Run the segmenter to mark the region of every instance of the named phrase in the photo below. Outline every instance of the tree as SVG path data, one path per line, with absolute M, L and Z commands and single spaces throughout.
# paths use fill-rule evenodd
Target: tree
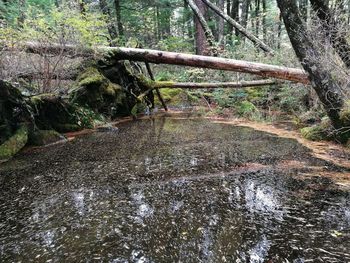
M 208 52 L 208 48 L 207 44 L 209 44 L 211 51 L 210 53 L 216 54 L 218 52 L 215 48 L 215 43 L 214 37 L 206 21 L 205 16 L 207 12 L 207 8 L 205 4 L 200 0 L 187 0 L 188 3 L 195 15 L 194 17 L 195 21 L 196 35 L 195 33 L 196 49 L 196 54 L 203 55 L 207 53 Z
M 115 9 L 116 13 L 117 26 L 119 35 L 122 37 L 124 36 L 124 31 L 122 22 L 121 17 L 121 11 L 120 0 L 114 0 Z
M 166 0 L 167 1 L 163 1 L 157 2 L 156 6 L 157 10 L 157 22 L 159 35 L 159 39 L 164 39 L 169 36 L 170 36 L 171 30 L 171 20 L 172 10 L 170 1 Z
M 272 56 L 275 52 L 263 42 L 247 30 L 241 25 L 229 16 L 227 15 L 209 0 L 201 0 L 216 13 L 223 18 L 238 31 L 245 36 L 250 40 L 258 47 L 262 49 L 264 51 L 271 54 Z
M 224 19 L 222 17 L 218 16 L 217 19 L 217 37 L 217 42 L 221 45 L 223 43 L 224 33 Z M 218 7 L 222 10 L 224 10 L 225 2 L 224 0 L 218 0 Z
M 308 72 L 310 81 L 320 100 L 323 104 L 328 116 L 331 121 L 334 128 L 338 130 L 344 128 L 340 116 L 340 112 L 344 104 L 344 100 L 342 96 L 341 88 L 339 83 L 323 65 L 322 54 L 313 43 L 312 39 L 308 38 L 306 26 L 301 16 L 295 0 L 277 0 L 278 6 L 281 12 L 286 29 L 295 52 L 306 72 Z M 313 54 L 313 57 L 310 57 L 309 54 Z
M 347 41 L 342 31 L 339 31 L 343 28 L 340 26 L 339 19 L 336 19 L 332 12 L 324 0 L 311 0 L 311 5 L 317 16 L 320 20 L 324 29 L 329 36 L 332 45 L 342 60 L 349 69 L 350 67 L 350 46 Z
M 107 20 L 106 23 L 107 23 L 107 27 L 109 34 L 110 38 L 109 41 L 111 45 L 113 41 L 114 40 L 116 39 L 118 35 L 115 27 L 113 21 L 114 20 L 111 14 L 111 11 L 108 5 L 107 4 L 106 0 L 99 0 L 99 4 L 101 11 L 105 16 Z

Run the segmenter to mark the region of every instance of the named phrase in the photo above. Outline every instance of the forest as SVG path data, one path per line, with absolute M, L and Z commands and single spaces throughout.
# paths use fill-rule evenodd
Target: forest
M 211 116 L 237 116 L 259 121 L 289 118 L 299 126 L 303 135 L 312 140 L 334 140 L 346 144 L 349 136 L 349 102 L 348 98 L 350 54 L 349 38 L 350 6 L 348 1 L 278 1 L 258 0 L 252 1 L 220 0 L 172 1 L 168 0 L 142 1 L 94 1 L 82 0 L 70 1 L 32 0 L 4 1 L 0 2 L 1 35 L 0 77 L 2 81 L 1 116 L 1 140 L 2 144 L 21 127 L 21 122 L 32 122 L 28 131 L 30 141 L 35 141 L 43 129 L 62 132 L 92 127 L 99 123 L 119 116 L 136 115 L 149 108 L 162 107 L 196 106 L 199 113 Z M 208 66 L 208 61 L 181 64 L 188 67 L 175 66 L 176 61 L 161 62 L 156 59 L 134 64 L 135 54 L 111 54 L 119 47 L 149 49 L 233 59 L 241 62 L 231 67 Z M 19 113 L 10 112 L 17 106 L 4 94 L 20 92 L 24 103 L 30 105 Z M 128 73 L 130 77 L 119 76 L 117 80 L 110 69 L 115 62 Z M 112 56 L 130 58 L 127 66 L 119 64 Z M 70 112 L 65 116 L 48 116 L 61 111 Z M 13 150 L 7 149 L 3 159 Z M 101 74 L 101 67 L 109 70 Z M 130 82 L 139 87 L 130 88 Z M 253 66 L 254 62 L 265 64 Z M 87 86 L 96 85 L 95 89 Z
M 0 0 L 0 262 L 101 262 L 124 263 L 183 262 L 299 263 L 310 262 L 350 262 L 350 0 Z

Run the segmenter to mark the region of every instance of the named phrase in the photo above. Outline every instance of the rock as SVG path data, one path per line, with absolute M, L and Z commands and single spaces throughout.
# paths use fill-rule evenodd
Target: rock
M 121 86 L 115 83 L 113 83 L 101 73 L 98 69 L 93 67 L 89 67 L 78 77 L 77 81 L 78 83 L 76 87 L 70 91 L 71 102 L 87 107 L 99 113 L 104 114 L 108 116 L 115 116 L 122 112 L 126 112 L 127 105 L 125 92 Z
M 29 126 L 33 121 L 32 115 L 30 107 L 26 103 L 25 99 L 19 90 L 8 83 L 0 80 L 0 145 L 6 141 L 14 134 L 16 130 L 20 128 L 19 124 L 24 124 L 25 122 Z
M 9 139 L 2 144 L 0 146 L 0 161 L 4 161 L 9 159 L 15 155 L 17 153 L 27 144 L 28 138 L 28 128 L 26 125 L 22 125 Z
M 37 130 L 29 134 L 29 143 L 32 145 L 41 146 L 46 145 L 57 142 L 61 141 L 66 140 L 66 138 L 55 130 Z

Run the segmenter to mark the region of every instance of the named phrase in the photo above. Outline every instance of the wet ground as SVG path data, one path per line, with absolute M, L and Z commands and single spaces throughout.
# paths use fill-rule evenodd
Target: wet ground
M 11 161 L 0 166 L 0 262 L 341 262 L 350 262 L 350 196 L 348 190 L 339 188 L 331 179 L 319 176 L 325 172 L 349 175 L 346 169 L 314 157 L 309 150 L 294 140 L 247 128 L 197 119 L 156 118 L 120 124 L 118 131 L 98 132 L 81 136 L 67 143 L 23 152 Z M 303 176 L 312 173 L 312 178 Z

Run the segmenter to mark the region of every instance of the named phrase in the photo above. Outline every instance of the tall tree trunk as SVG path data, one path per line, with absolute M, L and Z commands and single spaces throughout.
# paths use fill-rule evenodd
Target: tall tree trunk
M 205 19 L 205 15 L 207 11 L 207 7 L 206 6 L 202 1 L 203 0 L 196 0 L 196 4 L 193 0 L 187 0 L 188 3 L 195 15 L 195 21 L 196 33 L 195 37 L 196 41 L 196 54 L 203 55 L 203 54 L 207 54 L 208 50 L 208 43 L 210 48 L 209 53 L 215 55 L 217 54 L 217 50 L 216 50 L 214 37 Z
M 108 32 L 110 36 L 110 43 L 112 46 L 113 40 L 115 40 L 117 38 L 118 34 L 113 22 L 112 22 L 113 20 L 109 6 L 107 4 L 106 0 L 99 0 L 99 5 L 102 13 L 103 13 L 106 18 L 106 20 Z
M 219 44 L 219 45 L 223 47 L 224 31 L 224 19 L 222 17 L 218 16 L 217 19 L 217 40 Z M 218 0 L 218 7 L 222 10 L 224 10 L 225 4 L 225 0 Z
M 239 23 L 239 0 L 233 0 L 232 3 L 231 11 L 230 15 L 232 19 L 233 19 Z M 239 31 L 235 28 L 235 35 L 237 36 L 239 35 Z M 232 31 L 232 26 L 231 29 Z M 221 10 L 223 10 L 222 8 Z
M 280 12 L 279 17 L 279 18 L 277 30 L 277 48 L 279 51 L 281 47 L 282 35 L 282 23 L 283 23 L 282 19 L 282 15 Z
M 255 0 L 255 34 L 258 38 L 259 37 L 259 33 L 260 21 L 260 0 Z
M 322 64 L 322 55 L 313 44 L 306 34 L 307 32 L 305 25 L 301 17 L 295 0 L 277 0 L 278 6 L 281 12 L 286 29 L 295 52 L 306 72 L 308 72 L 310 81 L 320 100 L 323 104 L 326 111 L 335 129 L 340 129 L 344 127 L 340 118 L 340 111 L 344 104 L 343 98 L 341 95 L 341 88 L 330 72 L 327 71 Z M 314 58 L 310 58 L 308 54 L 313 54 Z
M 161 39 L 163 39 L 169 36 L 170 36 L 171 25 L 170 23 L 172 11 L 171 10 L 171 5 L 169 1 L 164 1 L 166 2 L 163 2 L 159 5 L 157 5 L 158 14 L 157 15 L 159 28 Z
M 124 33 L 122 21 L 121 15 L 121 11 L 120 0 L 114 0 L 115 9 L 116 13 L 117 26 L 119 35 L 120 37 L 124 37 Z
M 266 21 L 267 9 L 267 5 L 266 0 L 262 0 L 262 6 L 263 10 L 262 21 L 263 37 L 263 40 L 266 44 L 267 42 L 267 25 Z
M 242 34 L 244 35 L 253 42 L 256 46 L 260 48 L 266 52 L 271 54 L 272 56 L 275 52 L 262 41 L 255 36 L 244 28 L 243 26 L 238 23 L 233 19 L 227 15 L 209 0 L 201 0 L 220 16 L 222 17 L 233 26 Z
M 184 16 L 185 24 L 185 28 L 187 28 L 187 33 L 189 38 L 192 39 L 193 35 L 193 26 L 191 17 L 190 12 L 188 5 L 187 0 L 184 0 L 184 9 L 185 13 Z
M 241 19 L 241 23 L 242 27 L 246 29 L 247 27 L 248 18 L 249 10 L 250 0 L 244 0 L 242 4 L 242 10 Z
M 350 69 L 350 46 L 347 41 L 343 33 L 339 31 L 340 27 L 338 23 L 328 6 L 327 6 L 325 1 L 321 0 L 311 0 L 311 4 L 313 9 L 322 23 L 324 29 L 329 36 L 331 43 L 333 47 L 344 63 Z

